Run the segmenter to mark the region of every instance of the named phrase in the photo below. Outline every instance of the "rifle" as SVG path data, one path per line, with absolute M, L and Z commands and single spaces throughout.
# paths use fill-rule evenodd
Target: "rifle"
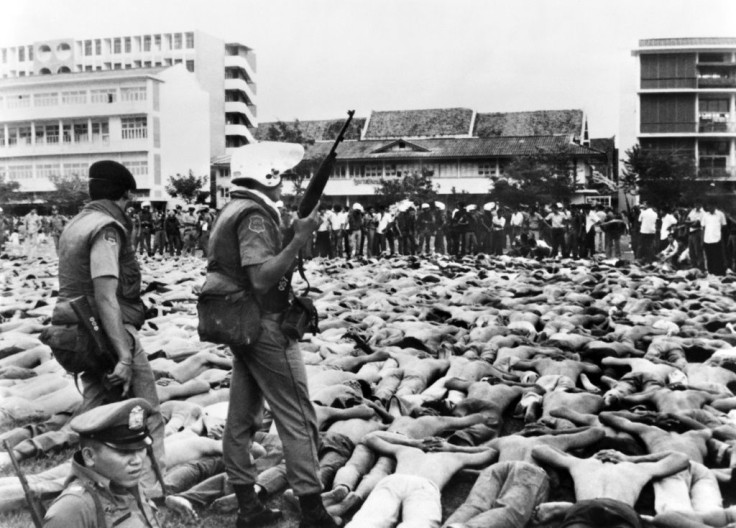
M 298 214 L 299 218 L 305 218 L 311 213 L 319 201 L 332 171 L 336 158 L 336 151 L 337 147 L 343 140 L 348 127 L 353 118 L 355 111 L 351 109 L 348 113 L 348 117 L 338 135 L 328 154 L 322 161 L 317 171 L 310 181 L 298 208 Z
M 14 468 L 16 474 L 22 486 L 26 500 L 30 509 L 32 519 L 36 528 L 42 528 L 43 524 L 43 519 L 46 513 L 44 507 L 36 493 L 31 489 L 19 464 L 7 440 L 3 440 L 3 445 L 8 454 Z

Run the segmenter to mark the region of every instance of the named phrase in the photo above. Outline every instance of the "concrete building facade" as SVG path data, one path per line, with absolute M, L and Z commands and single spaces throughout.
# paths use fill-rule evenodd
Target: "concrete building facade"
M 731 191 L 736 190 L 736 38 L 665 38 L 641 40 L 632 54 L 638 58 L 640 70 L 638 93 L 638 141 L 643 149 L 681 152 L 693 156 L 701 178 L 721 182 Z
M 160 68 L 181 64 L 193 74 L 209 95 L 210 156 L 214 158 L 224 155 L 228 150 L 254 141 L 253 132 L 257 126 L 255 73 L 256 67 L 255 52 L 243 44 L 228 42 L 200 31 L 191 31 L 83 39 L 57 39 L 10 47 L 0 48 L 0 78 L 10 78 L 119 70 Z
M 169 175 L 195 170 L 195 174 L 207 174 L 209 170 L 210 97 L 183 64 L 170 67 L 99 71 L 53 75 L 18 76 L 0 80 L 0 171 L 6 179 L 20 183 L 21 196 L 54 191 L 50 176 L 78 174 L 85 177 L 90 164 L 101 159 L 113 159 L 126 165 L 136 178 L 139 198 L 160 201 L 168 199 L 164 189 Z

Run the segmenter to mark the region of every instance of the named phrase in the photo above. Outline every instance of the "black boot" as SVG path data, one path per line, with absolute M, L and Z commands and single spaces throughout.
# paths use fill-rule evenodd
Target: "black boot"
M 339 526 L 329 514 L 324 507 L 320 494 L 312 494 L 299 497 L 302 517 L 299 528 L 339 528 Z
M 271 523 L 281 517 L 281 511 L 268 509 L 261 501 L 257 495 L 253 485 L 234 484 L 233 486 L 238 503 L 239 509 L 236 521 L 236 528 L 252 528 Z

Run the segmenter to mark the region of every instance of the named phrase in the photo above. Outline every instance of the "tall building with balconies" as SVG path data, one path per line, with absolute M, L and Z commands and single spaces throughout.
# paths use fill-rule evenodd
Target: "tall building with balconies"
M 35 42 L 31 44 L 0 48 L 0 78 L 7 78 L 89 72 L 163 67 L 181 64 L 194 74 L 201 86 L 209 93 L 210 123 L 210 156 L 214 158 L 226 154 L 229 150 L 254 141 L 253 131 L 257 128 L 255 71 L 256 67 L 255 54 L 252 49 L 242 44 L 228 42 L 199 31 L 164 33 L 83 39 L 59 39 Z
M 39 75 L 0 79 L 0 175 L 20 184 L 21 201 L 26 201 L 36 193 L 53 192 L 52 176 L 78 175 L 86 178 L 89 165 L 101 159 L 112 159 L 126 165 L 136 179 L 139 198 L 162 202 L 169 198 L 164 189 L 169 176 L 190 170 L 199 175 L 208 173 L 210 161 L 209 144 L 210 123 L 209 96 L 183 64 L 165 68 L 150 68 L 72 73 L 65 75 Z
M 736 182 L 736 38 L 665 38 L 641 40 L 632 54 L 639 57 L 640 73 L 640 85 L 638 91 L 638 139 L 642 149 L 686 152 L 694 157 L 701 176 L 710 180 Z

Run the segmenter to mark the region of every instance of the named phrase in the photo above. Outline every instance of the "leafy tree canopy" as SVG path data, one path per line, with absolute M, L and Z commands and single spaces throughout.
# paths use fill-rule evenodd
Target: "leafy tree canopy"
M 4 203 L 8 202 L 11 198 L 13 193 L 17 191 L 20 187 L 19 182 L 15 181 L 6 181 L 4 175 L 0 174 L 0 203 Z
M 190 169 L 187 175 L 182 175 L 178 173 L 174 176 L 169 176 L 169 182 L 166 187 L 167 193 L 173 197 L 178 197 L 188 203 L 202 202 L 210 193 L 202 190 L 208 182 L 208 176 L 195 176 Z
M 503 177 L 490 177 L 493 181 L 493 189 L 490 194 L 493 200 L 508 206 L 515 207 L 521 204 L 530 205 L 540 200 L 565 201 L 570 199 L 575 191 L 575 158 L 569 148 L 551 150 L 539 149 L 537 153 L 516 158 L 507 166 Z
M 67 212 L 76 212 L 85 202 L 89 200 L 88 181 L 85 174 L 85 177 L 75 173 L 66 175 L 51 175 L 49 178 L 56 188 L 56 192 L 51 194 L 48 199 L 51 204 L 58 206 L 60 210 Z
M 697 170 L 692 152 L 676 151 L 659 151 L 642 149 L 638 144 L 625 152 L 624 168 L 622 182 L 625 190 L 630 194 L 638 191 L 642 199 L 655 206 L 670 206 L 691 202 L 691 197 L 702 184 L 696 180 Z
M 405 199 L 408 199 L 416 203 L 429 203 L 435 200 L 437 196 L 437 189 L 434 185 L 432 179 L 433 171 L 424 168 L 422 171 L 415 171 L 400 178 L 396 179 L 380 179 L 380 187 L 376 187 L 376 196 L 380 203 L 384 205 L 389 205 Z

